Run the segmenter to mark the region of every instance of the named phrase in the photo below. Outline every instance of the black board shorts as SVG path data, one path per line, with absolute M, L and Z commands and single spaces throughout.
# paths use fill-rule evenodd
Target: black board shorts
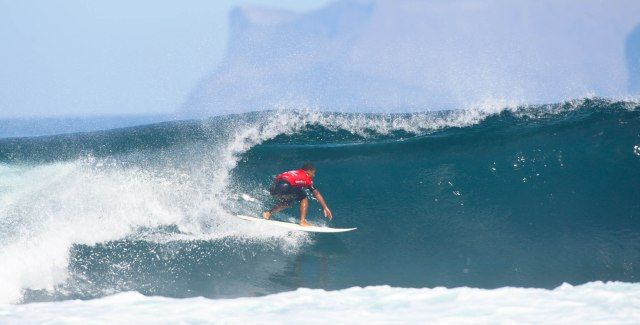
M 284 180 L 276 180 L 272 185 L 269 190 L 270 194 L 275 198 L 278 204 L 286 204 L 288 205 L 295 201 L 300 201 L 307 197 L 307 194 L 303 188 L 291 186 L 289 183 Z

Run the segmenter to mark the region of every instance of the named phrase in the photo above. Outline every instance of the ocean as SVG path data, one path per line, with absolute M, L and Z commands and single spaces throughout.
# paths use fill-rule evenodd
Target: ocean
M 394 315 L 389 321 L 488 321 L 627 321 L 640 319 L 640 171 L 640 103 L 588 97 L 558 104 L 481 108 L 400 114 L 382 113 L 336 113 L 307 110 L 266 111 L 63 134 L 0 138 L 0 321 L 19 322 L 39 317 L 74 316 L 62 322 L 82 322 L 93 317 L 106 322 L 144 315 L 144 321 L 225 322 L 304 320 L 303 308 L 317 314 L 316 308 L 331 310 L 325 321 L 355 310 L 344 322 Z M 359 228 L 354 232 L 339 234 L 298 233 L 238 220 L 233 214 L 258 215 L 274 203 L 267 190 L 274 176 L 309 161 L 318 167 L 315 182 L 334 214 L 333 222 L 323 218 L 319 205 L 311 201 L 309 221 L 319 225 Z M 296 207 L 273 216 L 279 220 L 296 222 Z M 570 315 L 571 308 L 584 308 L 584 313 Z M 523 298 L 540 308 L 526 307 Z M 255 310 L 238 317 L 240 310 Z

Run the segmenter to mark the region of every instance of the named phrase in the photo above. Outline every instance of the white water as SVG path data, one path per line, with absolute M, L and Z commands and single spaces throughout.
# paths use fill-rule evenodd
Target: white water
M 193 298 L 181 299 L 158 297 L 146 297 L 136 292 L 128 292 L 89 301 L 70 301 L 28 304 L 24 305 L 0 305 L 0 322 L 6 324 L 40 323 L 59 324 L 109 323 L 164 324 L 189 323 L 249 324 L 364 324 L 420 324 L 431 323 L 454 324 L 502 323 L 571 324 L 603 323 L 618 324 L 637 324 L 640 320 L 640 284 L 613 282 L 593 282 L 578 286 L 563 285 L 553 290 L 514 288 L 508 287 L 492 290 L 468 288 L 433 288 L 413 289 L 382 286 L 361 288 L 357 287 L 335 291 L 303 289 L 256 298 L 220 299 Z

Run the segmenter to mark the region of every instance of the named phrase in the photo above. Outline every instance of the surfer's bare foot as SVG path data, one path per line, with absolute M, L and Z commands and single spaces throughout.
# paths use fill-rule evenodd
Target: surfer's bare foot
M 310 226 L 312 225 L 305 220 L 301 220 L 300 225 L 303 226 Z
M 270 218 L 271 214 L 269 211 L 265 211 L 265 213 L 264 211 L 262 215 L 263 217 L 263 218 L 268 220 Z

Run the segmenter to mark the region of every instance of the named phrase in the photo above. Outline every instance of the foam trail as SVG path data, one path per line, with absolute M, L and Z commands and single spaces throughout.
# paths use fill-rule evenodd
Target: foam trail
M 54 285 L 65 280 L 70 248 L 74 244 L 91 244 L 125 237 L 138 227 L 155 227 L 165 224 L 179 223 L 183 213 L 170 204 L 171 200 L 165 195 L 170 192 L 170 185 L 154 182 L 141 170 L 97 172 L 81 162 L 71 162 L 27 168 L 2 167 L 17 176 L 13 182 L 4 185 L 10 189 L 0 197 L 3 203 L 0 208 L 4 237 L 0 254 L 3 264 L 0 274 L 3 284 L 0 294 L 0 301 L 16 301 L 20 296 L 20 288 L 36 288 L 53 289 Z

